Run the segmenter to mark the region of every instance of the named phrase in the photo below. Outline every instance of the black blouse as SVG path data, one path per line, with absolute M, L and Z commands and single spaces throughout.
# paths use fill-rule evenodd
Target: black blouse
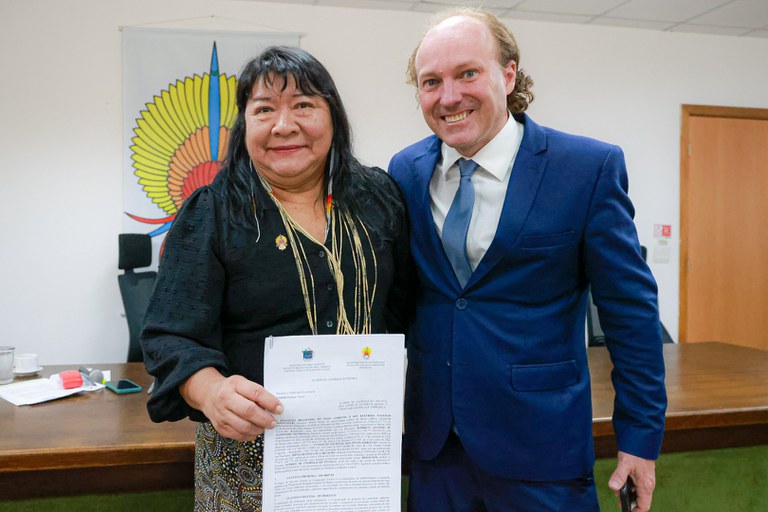
M 141 342 L 147 369 L 156 379 L 154 391 L 147 405 L 152 421 L 174 421 L 188 417 L 196 421 L 204 421 L 206 416 L 188 405 L 178 391 L 179 384 L 204 367 L 215 367 L 225 376 L 238 374 L 258 383 L 263 383 L 264 340 L 268 336 L 311 334 L 292 248 L 279 249 L 276 239 L 286 232 L 279 210 L 263 188 L 259 187 L 256 203 L 259 230 L 234 226 L 228 219 L 228 210 L 222 196 L 222 180 L 217 178 L 210 186 L 202 187 L 187 199 L 167 236 L 154 291 L 145 316 Z M 410 302 L 406 296 L 411 267 L 409 258 L 407 224 L 404 207 L 402 201 L 383 212 L 375 207 L 357 214 L 366 228 L 374 249 L 378 274 L 376 293 L 372 309 L 372 333 L 404 332 Z M 323 247 L 300 233 L 314 281 L 318 334 L 336 334 L 338 301 L 335 283 L 326 260 L 331 234 Z M 372 195 L 386 191 L 388 196 L 402 198 L 393 180 L 380 169 L 366 169 L 353 178 L 365 180 L 365 187 Z M 343 244 L 342 269 L 346 285 L 344 292 L 348 319 L 353 317 L 355 271 L 348 244 Z M 364 242 L 369 282 L 374 269 L 368 244 Z M 395 222 L 385 218 L 395 214 Z

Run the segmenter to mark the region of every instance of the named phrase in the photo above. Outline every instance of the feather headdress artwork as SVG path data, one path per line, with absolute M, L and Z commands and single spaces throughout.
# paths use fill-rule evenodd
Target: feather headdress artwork
M 147 224 L 160 225 L 149 234 L 155 236 L 168 230 L 182 204 L 197 188 L 211 183 L 222 166 L 226 154 L 230 131 L 234 124 L 237 113 L 236 100 L 236 78 L 219 73 L 217 49 L 214 41 L 209 73 L 177 80 L 153 98 L 137 119 L 131 146 L 134 174 L 147 197 L 166 213 L 165 217 L 153 219 L 138 216 L 126 212 L 132 219 Z

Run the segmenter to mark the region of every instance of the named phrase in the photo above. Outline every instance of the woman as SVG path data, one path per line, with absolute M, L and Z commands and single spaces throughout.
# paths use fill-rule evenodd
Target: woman
M 202 423 L 197 427 L 195 477 L 196 511 L 261 510 L 262 435 L 265 428 L 273 428 L 283 405 L 262 386 L 264 338 L 269 335 L 336 334 L 404 332 L 406 269 L 410 269 L 404 208 L 397 186 L 382 170 L 363 167 L 352 155 L 349 123 L 335 84 L 325 68 L 313 57 L 299 48 L 271 47 L 249 62 L 241 73 L 237 93 L 238 116 L 231 137 L 227 163 L 211 185 L 197 190 L 184 204 L 166 240 L 157 283 L 147 311 L 141 342 L 148 371 L 156 377 L 156 387 L 147 407 L 153 421 L 174 421 L 187 417 Z

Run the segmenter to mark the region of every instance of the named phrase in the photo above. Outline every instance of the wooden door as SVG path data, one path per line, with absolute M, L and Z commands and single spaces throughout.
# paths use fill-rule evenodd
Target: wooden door
M 768 350 L 768 110 L 684 105 L 683 110 L 681 171 L 680 342 L 719 341 Z

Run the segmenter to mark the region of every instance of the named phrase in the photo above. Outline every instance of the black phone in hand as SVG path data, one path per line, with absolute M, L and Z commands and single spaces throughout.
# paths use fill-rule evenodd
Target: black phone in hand
M 628 476 L 624 486 L 621 487 L 619 494 L 622 512 L 631 512 L 636 505 L 637 496 L 634 484 L 630 476 Z

